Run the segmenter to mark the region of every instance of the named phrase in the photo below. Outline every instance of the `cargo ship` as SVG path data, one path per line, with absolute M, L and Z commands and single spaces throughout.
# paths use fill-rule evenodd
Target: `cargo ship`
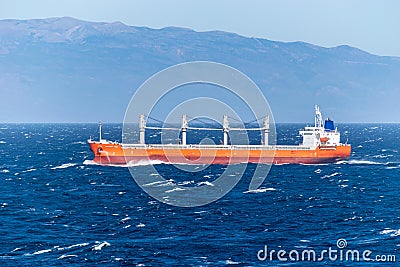
M 178 128 L 181 132 L 181 139 L 178 144 L 145 144 L 145 128 L 154 129 L 154 127 L 147 127 L 144 115 L 140 115 L 139 128 L 139 143 L 129 144 L 109 141 L 101 138 L 101 122 L 99 131 L 100 135 L 98 142 L 89 138 L 88 143 L 94 155 L 94 162 L 105 165 L 114 164 L 124 164 L 157 161 L 176 164 L 225 164 L 250 163 L 273 164 L 315 164 L 330 163 L 346 159 L 350 156 L 352 145 L 340 143 L 340 133 L 334 125 L 333 121 L 328 118 L 324 121 L 319 107 L 315 106 L 314 126 L 308 126 L 298 132 L 302 137 L 302 143 L 298 145 L 270 145 L 268 141 L 270 131 L 269 116 L 265 117 L 263 127 L 258 129 L 263 132 L 263 141 L 258 145 L 232 145 L 228 143 L 228 135 L 230 130 L 238 130 L 229 127 L 228 116 L 223 116 L 223 142 L 214 145 L 186 144 L 186 133 L 188 129 L 203 129 L 189 127 L 186 116 L 182 115 L 182 127 Z

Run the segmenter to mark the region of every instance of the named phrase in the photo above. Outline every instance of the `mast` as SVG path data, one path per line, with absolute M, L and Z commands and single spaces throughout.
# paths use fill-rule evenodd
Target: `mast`
M 143 114 L 140 115 L 139 126 L 139 143 L 141 144 L 145 144 L 145 132 L 146 122 Z
M 185 145 L 186 145 L 186 136 L 188 124 L 186 114 L 183 114 L 182 117 L 182 124 L 181 128 L 182 134 L 182 144 Z
M 102 123 L 103 122 L 99 121 L 99 140 L 101 143 L 102 139 Z
M 228 117 L 229 116 L 225 115 L 223 117 L 223 145 L 227 145 L 228 144 L 228 140 L 229 124 Z
M 264 144 L 267 146 L 269 142 L 269 138 L 270 126 L 270 120 L 268 114 L 265 118 L 264 123 Z
M 323 122 L 322 115 L 320 111 L 320 109 L 318 105 L 315 105 L 315 127 L 318 128 L 322 128 L 323 126 Z

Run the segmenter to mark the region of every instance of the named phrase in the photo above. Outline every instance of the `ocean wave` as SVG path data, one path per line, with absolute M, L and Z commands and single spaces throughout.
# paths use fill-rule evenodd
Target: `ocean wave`
M 396 169 L 400 168 L 400 166 L 389 166 L 384 168 L 388 169 Z
M 252 194 L 257 193 L 264 193 L 268 191 L 276 191 L 276 189 L 274 188 L 258 188 L 260 189 L 250 190 L 243 192 L 244 194 L 248 194 L 248 193 Z
M 186 189 L 178 187 L 174 188 L 170 190 L 165 191 L 165 193 L 170 193 L 176 191 L 185 191 Z
M 106 241 L 101 242 L 97 241 L 94 243 L 98 244 L 93 246 L 92 250 L 101 250 L 102 248 L 107 246 L 111 246 L 111 244 Z
M 66 258 L 77 257 L 79 257 L 77 255 L 69 254 L 64 254 L 57 258 L 58 260 Z
M 76 165 L 78 164 L 75 163 L 67 163 L 51 168 L 53 170 L 59 169 L 63 169 L 75 166 Z
M 327 166 L 331 164 L 327 163 L 299 163 L 299 165 L 308 166 Z
M 143 186 L 151 186 L 160 184 L 164 184 L 166 182 L 164 181 L 157 181 L 149 183 L 142 185 Z M 168 180 L 167 183 L 168 181 L 172 182 L 172 180 Z
M 190 184 L 193 184 L 194 183 L 193 179 L 192 181 L 184 181 L 177 184 L 181 186 L 182 186 Z
M 334 173 L 327 175 L 322 176 L 321 178 L 324 179 L 336 176 L 342 174 L 338 172 L 334 172 Z
M 77 141 L 70 144 L 82 144 L 86 145 L 86 142 L 81 141 Z
M 356 160 L 352 159 L 354 160 L 344 160 L 336 162 L 335 164 L 346 164 L 363 165 L 381 165 L 385 163 L 383 163 L 367 160 Z
M 210 186 L 214 186 L 214 184 L 207 181 L 203 182 L 201 182 L 197 184 L 198 186 L 205 185 Z
M 382 231 L 381 230 L 380 234 L 390 234 L 391 237 L 399 236 L 400 234 L 400 229 L 396 230 L 390 229 L 386 229 Z
M 88 243 L 80 243 L 72 245 L 66 247 L 62 247 L 56 248 L 59 250 L 65 250 L 74 248 L 79 247 L 87 246 L 90 244 Z
M 135 167 L 145 166 L 154 165 L 167 164 L 165 165 L 172 164 L 159 160 L 144 160 L 137 162 L 133 162 L 131 161 L 125 164 L 111 164 L 106 162 L 102 163 L 99 163 L 92 160 L 85 160 L 83 163 L 83 165 L 95 165 L 99 166 L 116 167 L 120 167 L 124 168 Z
M 121 218 L 120 222 L 124 222 L 128 220 L 131 220 L 131 217 L 126 217 L 122 219 Z
M 241 262 L 237 262 L 229 259 L 225 261 L 225 264 L 228 265 L 237 265 L 241 264 Z
M 160 184 L 159 182 L 157 186 L 174 186 L 176 185 L 175 180 L 174 182 L 171 178 L 170 180 L 163 181 L 162 180 Z
M 34 168 L 29 168 L 31 169 L 28 169 L 24 171 L 22 171 L 22 173 L 31 172 L 38 170 Z
M 44 249 L 42 250 L 36 251 L 30 254 L 31 253 L 24 254 L 25 256 L 38 255 L 45 253 L 51 252 L 53 250 L 51 249 Z

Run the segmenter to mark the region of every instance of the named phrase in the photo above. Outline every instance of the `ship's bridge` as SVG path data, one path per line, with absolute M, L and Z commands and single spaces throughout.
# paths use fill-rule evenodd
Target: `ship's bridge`
M 322 115 L 318 106 L 315 106 L 315 125 L 312 127 L 305 127 L 305 129 L 299 132 L 303 139 L 301 146 L 313 147 L 314 148 L 318 146 L 335 146 L 340 145 L 340 133 L 334 125 L 334 122 L 328 118 L 327 118 L 323 124 Z

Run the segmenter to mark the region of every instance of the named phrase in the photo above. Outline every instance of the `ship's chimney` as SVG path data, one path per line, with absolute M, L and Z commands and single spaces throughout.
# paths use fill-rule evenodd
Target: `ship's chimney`
M 181 129 L 182 133 L 182 144 L 185 145 L 186 145 L 186 138 L 187 128 L 188 126 L 186 114 L 183 114 L 182 117 L 182 125 Z
M 268 115 L 265 117 L 264 124 L 264 143 L 266 146 L 269 144 L 269 140 L 270 124 L 270 119 Z
M 223 117 L 223 144 L 226 145 L 228 144 L 228 140 L 229 124 L 228 117 L 229 116 L 225 115 Z
M 143 114 L 140 115 L 139 128 L 139 143 L 141 144 L 145 144 L 145 132 L 146 122 Z

